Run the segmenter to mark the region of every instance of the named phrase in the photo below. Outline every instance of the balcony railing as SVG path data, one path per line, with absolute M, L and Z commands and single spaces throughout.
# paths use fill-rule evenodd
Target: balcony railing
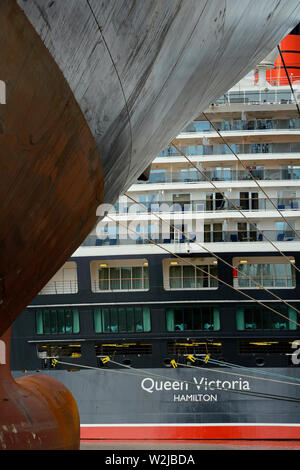
M 290 242 L 295 241 L 300 241 L 300 230 L 296 231 L 297 235 L 291 230 L 232 230 L 228 231 L 220 230 L 221 231 L 202 232 L 197 235 L 192 233 L 187 236 L 178 234 L 178 238 L 177 236 L 160 233 L 137 236 L 135 239 L 134 236 L 122 234 L 122 236 L 117 235 L 115 238 L 111 238 L 101 239 L 96 236 L 90 235 L 81 246 L 111 246 L 138 245 L 142 244 L 147 245 L 155 243 L 160 244 L 170 244 L 191 243 L 198 242 L 202 244 L 207 243 L 237 242 L 241 243 L 248 242 L 261 242 L 266 241 L 281 242 L 286 241 Z
M 137 181 L 136 184 L 150 184 L 173 183 L 186 183 L 209 182 L 209 180 L 216 181 L 247 181 L 252 180 L 252 178 L 247 170 L 236 170 L 232 169 L 216 170 L 201 170 L 201 172 L 194 170 L 179 172 L 178 171 L 170 172 L 150 173 L 149 181 Z M 290 180 L 300 180 L 300 169 L 257 169 L 250 172 L 258 180 L 273 180 L 277 181 Z
M 277 130 L 286 131 L 298 129 L 300 128 L 300 119 L 281 119 L 283 120 L 275 119 L 264 119 L 250 120 L 250 119 L 246 121 L 238 120 L 214 122 L 214 125 L 212 126 L 209 121 L 195 121 L 189 124 L 181 133 L 204 133 L 215 132 L 215 127 L 221 132 L 233 131 L 231 132 L 240 131 L 249 131 L 264 132 L 272 130 Z
M 78 284 L 77 280 L 66 280 L 62 281 L 52 281 L 46 284 L 44 288 L 39 292 L 39 295 L 43 295 L 68 294 L 73 294 L 78 292 Z
M 239 143 L 237 144 L 231 143 L 230 148 L 238 154 L 268 154 L 272 153 L 276 154 L 289 153 L 300 153 L 300 146 L 299 142 L 292 142 L 270 143 Z M 174 147 L 166 147 L 157 157 L 171 157 L 182 156 L 182 154 L 192 156 L 218 156 L 226 154 L 232 154 L 232 151 L 224 144 L 202 145 L 192 145 L 178 146 L 179 150 Z M 209 139 L 209 135 L 205 136 Z
M 247 104 L 273 104 L 277 103 L 284 104 L 295 104 L 294 98 L 292 93 L 290 89 L 270 88 L 261 88 L 261 89 L 253 87 L 253 89 L 237 89 L 231 90 L 226 93 L 215 101 L 215 104 L 234 104 L 238 103 Z M 280 83 L 280 79 L 278 80 L 272 80 L 271 85 L 274 86 L 289 85 L 287 81 Z M 299 77 L 294 77 L 293 81 L 299 80 Z
M 257 288 L 258 284 L 264 287 L 281 287 L 286 288 L 291 287 L 295 287 L 296 281 L 294 273 L 282 275 L 276 274 L 265 275 L 258 273 L 257 275 L 253 274 L 243 274 L 239 273 L 237 278 L 234 279 L 234 286 L 240 288 Z
M 149 289 L 149 277 L 131 277 L 129 278 L 115 278 L 117 279 L 109 278 L 103 278 L 91 281 L 92 291 L 95 292 L 110 292 L 117 291 L 115 292 L 124 291 L 145 291 Z
M 177 202 L 171 201 L 152 202 L 130 203 L 117 203 L 115 206 L 116 214 L 121 215 L 127 214 L 129 215 L 151 213 L 173 213 L 190 212 L 194 213 L 209 212 L 217 212 L 242 210 L 243 211 L 268 211 L 275 210 L 274 205 L 280 210 L 300 210 L 300 198 L 245 198 L 232 199 L 218 198 L 210 200 L 202 199 L 204 200 L 184 201 Z

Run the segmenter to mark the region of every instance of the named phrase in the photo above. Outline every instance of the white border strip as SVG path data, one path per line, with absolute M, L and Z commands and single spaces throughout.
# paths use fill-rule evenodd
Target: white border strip
M 37 308 L 60 307 L 78 307 L 95 306 L 118 305 L 151 305 L 180 304 L 211 303 L 209 304 L 223 303 L 231 304 L 242 303 L 253 303 L 256 301 L 248 300 L 213 300 L 215 299 L 207 300 L 198 300 L 184 300 L 170 301 L 166 301 L 128 302 L 110 302 L 106 303 L 102 302 L 80 303 L 56 304 L 47 304 L 29 305 L 25 308 Z M 262 302 L 271 303 L 275 303 L 280 301 L 277 300 L 270 300 L 256 299 Z M 291 303 L 300 302 L 300 299 L 286 299 L 286 301 Z

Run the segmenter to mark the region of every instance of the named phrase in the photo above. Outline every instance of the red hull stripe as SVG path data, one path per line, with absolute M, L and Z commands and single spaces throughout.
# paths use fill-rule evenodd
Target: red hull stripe
M 129 440 L 154 439 L 155 440 L 161 439 L 168 440 L 178 439 L 182 440 L 191 439 L 228 439 L 232 440 L 245 439 L 300 439 L 300 425 L 262 424 L 232 424 L 228 425 L 220 424 L 213 425 L 209 424 L 199 425 L 188 425 L 116 425 L 112 426 L 108 425 L 87 425 L 81 426 L 81 439 L 87 440 L 92 439 L 107 439 L 112 440 L 116 439 Z

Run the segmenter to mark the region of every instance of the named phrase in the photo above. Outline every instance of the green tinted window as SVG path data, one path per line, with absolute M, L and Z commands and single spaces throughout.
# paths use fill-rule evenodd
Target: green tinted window
M 209 330 L 213 330 L 215 331 L 220 329 L 220 316 L 218 308 L 206 307 L 192 307 L 184 308 L 176 307 L 166 309 L 166 323 L 167 331 L 203 330 L 205 331 Z
M 79 333 L 80 329 L 79 322 L 79 313 L 77 309 L 41 309 L 36 311 L 36 330 L 37 334 L 68 334 Z
M 96 333 L 111 333 L 134 332 L 146 332 L 151 331 L 151 319 L 150 308 L 146 307 L 109 307 L 105 308 L 96 308 L 94 311 L 94 327 Z
M 293 308 L 284 306 L 276 307 L 272 305 L 274 312 L 266 308 L 259 306 L 253 306 L 239 307 L 236 312 L 236 324 L 237 330 L 261 330 L 265 329 L 278 330 L 294 330 L 298 327 L 296 323 L 297 317 L 297 313 Z M 280 314 L 285 316 L 278 315 Z

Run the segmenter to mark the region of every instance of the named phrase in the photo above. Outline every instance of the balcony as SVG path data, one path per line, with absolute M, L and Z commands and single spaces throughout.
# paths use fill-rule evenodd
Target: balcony
M 66 280 L 62 281 L 51 281 L 45 285 L 45 287 L 40 291 L 38 295 L 46 295 L 67 294 L 74 294 L 78 292 L 78 281 L 76 280 Z
M 115 204 L 115 215 L 125 215 L 132 216 L 136 214 L 167 213 L 174 213 L 189 212 L 194 214 L 206 212 L 218 213 L 228 211 L 235 211 L 239 210 L 246 211 L 275 211 L 274 205 L 280 210 L 291 210 L 295 211 L 300 209 L 300 198 L 236 198 L 223 198 L 219 198 L 176 202 L 167 200 L 158 202 L 125 203 L 119 203 Z
M 295 102 L 291 91 L 288 87 L 284 88 L 282 87 L 282 79 L 275 79 L 271 81 L 271 85 L 275 88 L 258 88 L 258 86 L 256 90 L 254 85 L 251 89 L 239 89 L 235 88 L 230 90 L 221 97 L 214 102 L 217 104 L 231 104 L 235 103 L 250 104 L 261 104 L 263 105 L 267 103 L 295 104 Z M 297 82 L 298 77 L 293 77 L 293 81 Z M 283 84 L 288 86 L 288 84 L 285 78 Z
M 177 183 L 194 183 L 214 181 L 252 181 L 252 177 L 247 170 L 236 170 L 228 168 L 228 169 L 201 170 L 201 173 L 195 169 L 178 172 L 179 171 L 170 172 L 164 171 L 150 172 L 150 176 L 148 181 L 138 181 L 134 184 L 154 184 Z M 255 179 L 265 181 L 286 181 L 300 180 L 300 168 L 288 169 L 289 168 L 266 169 L 262 168 L 262 169 L 251 170 L 251 174 Z
M 254 120 L 248 119 L 247 121 L 237 120 L 214 122 L 213 127 L 209 121 L 195 121 L 190 124 L 184 129 L 183 129 L 182 133 L 209 132 L 215 132 L 216 127 L 220 132 L 229 131 L 251 131 L 286 130 L 300 129 L 300 119 L 258 119 Z
M 269 138 L 270 142 L 260 142 L 262 140 L 263 133 L 257 134 L 257 139 L 253 137 L 254 143 L 230 142 L 230 146 L 233 151 L 240 156 L 244 154 L 273 154 L 300 153 L 300 144 L 291 137 L 292 133 L 290 135 L 288 129 L 283 133 L 289 141 L 283 142 L 271 142 L 275 134 Z M 168 147 L 161 152 L 157 157 L 175 157 L 182 156 L 182 154 L 190 156 L 221 156 L 232 154 L 232 151 L 228 148 L 229 147 L 221 142 L 213 144 L 197 144 L 189 145 L 187 141 L 184 146 L 182 142 L 177 146 L 179 150 L 174 147 Z M 209 133 L 203 136 L 209 141 L 210 137 Z M 235 140 L 241 141 L 241 137 Z M 247 137 L 249 133 L 245 133 Z M 260 140 L 257 142 L 254 140 Z M 296 138 L 299 139 L 298 135 Z
M 157 233 L 149 235 L 142 235 L 138 236 L 122 234 L 122 236 L 117 235 L 115 238 L 98 239 L 96 235 L 91 235 L 85 240 L 81 246 L 85 247 L 92 246 L 110 246 L 139 245 L 160 244 L 164 244 L 197 243 L 203 244 L 210 243 L 220 243 L 237 242 L 241 243 L 250 242 L 266 242 L 270 240 L 273 242 L 291 242 L 300 240 L 294 232 L 290 230 L 234 230 L 226 231 L 222 230 L 220 231 L 202 232 L 197 234 L 191 233 L 187 236 L 184 235 L 176 237 L 172 234 L 162 233 Z M 300 238 L 300 230 L 296 230 L 297 233 Z

